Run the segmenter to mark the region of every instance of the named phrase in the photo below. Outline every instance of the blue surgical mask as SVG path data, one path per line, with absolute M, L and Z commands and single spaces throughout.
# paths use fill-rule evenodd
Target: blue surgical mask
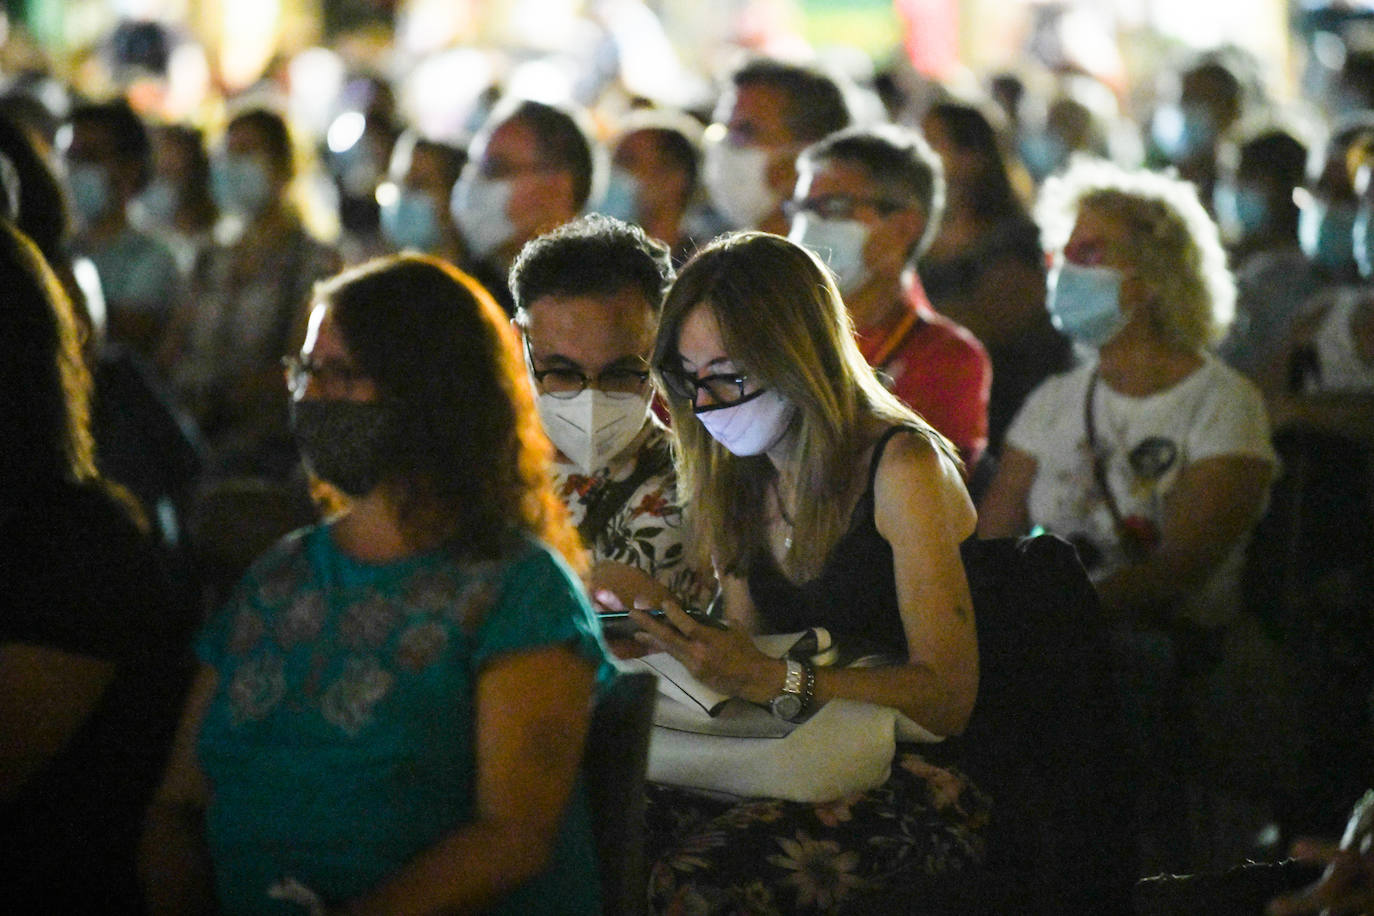
M 1358 209 L 1352 233 L 1354 256 L 1361 277 L 1367 280 L 1374 279 L 1374 211 L 1369 202 L 1362 202 Z
M 211 164 L 211 190 L 216 203 L 222 210 L 249 220 L 255 219 L 263 213 L 271 203 L 273 192 L 266 164 L 256 156 L 248 155 L 225 154 L 214 158 Z
M 1219 226 L 1228 240 L 1238 241 L 1257 235 L 1269 222 L 1269 206 L 1264 194 L 1252 187 L 1242 186 L 1238 187 L 1228 183 L 1218 183 L 1214 189 L 1213 202 Z
M 1034 180 L 1039 183 L 1062 167 L 1068 159 L 1068 151 L 1062 140 L 1057 136 L 1045 131 L 1038 131 L 1024 135 L 1019 142 L 1019 153 L 1023 163 Z
M 489 179 L 472 170 L 466 171 L 455 186 L 451 199 L 452 216 L 471 252 L 477 258 L 485 260 L 516 236 L 516 230 L 507 211 L 513 188 L 512 181 Z
M 612 167 L 606 189 L 599 204 L 595 209 L 598 213 L 629 223 L 637 223 L 640 218 L 640 202 L 641 189 L 640 182 L 632 173 L 618 167 Z
M 807 213 L 800 213 L 793 219 L 789 239 L 810 249 L 834 272 L 838 288 L 842 294 L 849 295 L 861 288 L 870 274 L 864 258 L 864 250 L 869 234 L 868 224 L 855 220 L 827 219 Z
M 1182 162 L 1205 150 L 1215 142 L 1218 131 L 1206 107 L 1194 104 L 1164 106 L 1156 111 L 1151 126 L 1151 134 L 1156 146 L 1171 162 Z
M 1308 260 L 1315 266 L 1331 274 L 1339 274 L 1347 271 L 1354 262 L 1353 230 L 1356 216 L 1356 207 L 1350 203 L 1333 204 L 1320 200 L 1315 200 L 1300 210 L 1298 232 L 1300 245 Z
M 108 171 L 105 166 L 82 162 L 73 162 L 68 169 L 67 180 L 77 221 L 86 226 L 96 221 L 108 212 L 113 202 Z
M 434 204 L 429 195 L 411 188 L 401 188 L 395 199 L 380 208 L 380 226 L 385 237 L 398 249 L 412 249 L 422 252 L 432 252 L 440 245 L 441 236 Z
M 1048 277 L 1047 309 L 1055 326 L 1074 341 L 1096 349 L 1107 343 L 1124 328 L 1128 320 L 1120 307 L 1121 272 L 1109 267 L 1088 267 L 1065 261 L 1052 270 Z

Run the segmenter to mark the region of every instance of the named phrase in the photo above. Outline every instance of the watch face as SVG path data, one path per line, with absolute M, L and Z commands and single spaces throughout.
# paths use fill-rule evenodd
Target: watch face
M 771 702 L 771 710 L 774 715 L 785 720 L 792 720 L 801 713 L 802 701 L 800 696 L 793 694 L 784 694 L 774 698 Z

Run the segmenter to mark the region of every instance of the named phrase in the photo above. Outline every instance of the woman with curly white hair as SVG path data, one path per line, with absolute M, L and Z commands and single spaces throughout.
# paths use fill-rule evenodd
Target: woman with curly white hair
M 1129 716 L 1151 776 L 1173 786 L 1172 764 L 1159 749 L 1196 747 L 1187 731 L 1168 736 L 1181 722 L 1195 720 L 1205 683 L 1216 673 L 1241 614 L 1240 575 L 1246 543 L 1265 507 L 1276 464 L 1264 404 L 1257 388 L 1214 356 L 1210 349 L 1233 315 L 1234 289 L 1214 224 L 1189 184 L 1169 176 L 1083 160 L 1045 186 L 1036 211 L 1052 260 L 1047 304 L 1056 325 L 1087 352 L 1080 367 L 1045 381 L 1027 400 L 1009 430 L 999 470 L 980 508 L 979 535 L 1017 535 L 1039 526 L 1075 543 L 1120 637 Z M 1172 812 L 1140 812 L 1154 824 Z

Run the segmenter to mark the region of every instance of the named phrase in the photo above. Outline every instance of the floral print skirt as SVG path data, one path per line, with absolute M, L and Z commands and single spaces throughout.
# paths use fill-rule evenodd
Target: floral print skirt
M 901 746 L 896 754 L 889 779 L 877 788 L 821 804 L 766 799 L 725 801 L 688 790 L 652 783 L 648 788 L 648 854 L 652 863 L 649 890 L 651 912 L 671 916 L 835 913 L 867 894 L 906 886 L 916 891 L 923 876 L 938 876 L 974 865 L 982 860 L 982 835 L 991 811 L 990 800 L 959 771 L 929 763 L 914 746 Z

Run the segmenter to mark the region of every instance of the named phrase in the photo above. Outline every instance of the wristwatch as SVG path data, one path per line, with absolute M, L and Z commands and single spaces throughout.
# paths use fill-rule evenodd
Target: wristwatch
M 808 663 L 792 659 L 786 659 L 787 669 L 782 692 L 771 700 L 770 707 L 772 714 L 783 720 L 796 721 L 808 710 L 814 693 L 815 683 L 814 667 Z

